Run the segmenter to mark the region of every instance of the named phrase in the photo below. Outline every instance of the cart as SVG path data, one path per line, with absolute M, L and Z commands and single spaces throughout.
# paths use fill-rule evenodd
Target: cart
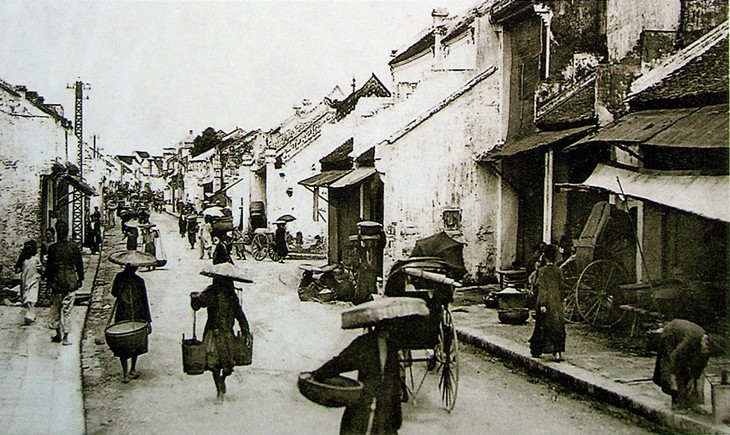
M 458 390 L 459 370 L 458 341 L 449 305 L 453 300 L 453 292 L 462 284 L 447 275 L 454 272 L 448 263 L 437 257 L 413 257 L 407 260 L 396 263 L 391 270 L 387 279 L 384 293 L 386 297 L 417 297 L 425 300 L 430 312 L 429 317 L 416 317 L 404 319 L 400 322 L 392 335 L 400 347 L 400 361 L 404 392 L 415 401 L 429 373 L 438 373 L 438 386 L 444 408 L 450 412 L 454 408 Z M 414 363 L 425 363 L 421 368 Z
M 566 321 L 583 320 L 598 328 L 609 328 L 619 323 L 625 312 L 620 309 L 622 298 L 620 286 L 629 282 L 629 276 L 621 256 L 633 248 L 635 239 L 629 214 L 621 211 L 604 200 L 594 205 L 579 238 L 575 243 L 572 255 L 560 265 L 565 277 L 563 314 Z
M 276 262 L 280 260 L 280 256 L 275 248 L 274 235 L 274 231 L 268 228 L 258 228 L 253 231 L 254 233 L 251 244 L 251 251 L 253 258 L 261 262 L 268 254 L 271 259 Z

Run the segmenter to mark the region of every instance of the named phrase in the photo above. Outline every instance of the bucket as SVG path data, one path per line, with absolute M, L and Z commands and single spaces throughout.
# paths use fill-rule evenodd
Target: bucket
M 110 324 L 105 331 L 105 336 L 107 344 L 112 351 L 117 356 L 133 356 L 147 353 L 148 349 L 148 322 L 139 320 L 128 320 Z
M 241 366 L 250 365 L 252 361 L 253 335 L 249 333 L 245 334 L 238 330 L 234 335 L 233 344 L 233 357 L 235 366 Z
M 183 333 L 182 340 L 182 352 L 183 372 L 189 375 L 194 375 L 201 374 L 205 371 L 206 351 L 203 342 L 194 337 L 195 338 L 186 339 Z

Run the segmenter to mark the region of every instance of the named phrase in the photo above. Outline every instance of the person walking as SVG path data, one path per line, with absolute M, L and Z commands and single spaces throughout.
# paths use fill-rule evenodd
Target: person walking
M 57 333 L 52 338 L 52 342 L 62 342 L 64 346 L 72 344 L 68 341 L 69 328 L 69 319 L 75 298 L 75 292 L 81 286 L 84 279 L 84 266 L 80 248 L 75 242 L 67 240 L 69 229 L 68 224 L 64 221 L 56 221 L 56 232 L 58 241 L 49 246 L 48 250 L 47 263 L 45 275 L 51 292 L 53 318 L 51 324 Z
M 24 325 L 30 325 L 36 320 L 35 307 L 38 299 L 40 279 L 41 263 L 38 253 L 37 244 L 33 239 L 25 242 L 18 264 L 16 266 L 16 272 L 21 273 L 21 294 L 24 311 Z
M 130 263 L 125 266 L 125 269 L 117 274 L 114 279 L 111 292 L 116 299 L 116 305 L 114 321 L 116 323 L 129 320 L 143 320 L 149 323 L 149 327 L 146 333 L 151 333 L 151 324 L 152 320 L 148 300 L 145 280 L 135 273 L 139 266 Z M 136 368 L 138 354 L 114 353 L 120 360 L 123 371 L 123 378 L 122 382 L 128 383 L 130 379 L 137 379 L 140 375 Z M 131 360 L 131 366 L 128 371 L 128 360 Z
M 188 240 L 193 251 L 195 248 L 196 239 L 198 236 L 198 224 L 196 216 L 189 216 L 187 220 L 187 230 Z
M 205 216 L 204 219 L 205 223 L 200 229 L 199 239 L 200 257 L 198 258 L 203 259 L 207 256 L 208 259 L 211 259 L 212 255 L 213 244 L 212 227 L 211 221 L 209 216 Z
M 101 223 L 102 219 L 100 211 L 98 205 L 93 208 L 95 209 L 91 216 L 92 226 L 91 236 L 92 238 L 90 245 L 90 247 L 92 254 L 98 253 L 100 249 L 101 243 Z
M 653 382 L 660 387 L 665 394 L 669 394 L 672 399 L 672 407 L 678 409 L 690 409 L 704 403 L 704 378 L 703 373 L 709 359 L 709 339 L 704 329 L 695 323 L 682 319 L 674 319 L 664 326 L 661 334 L 653 376 Z
M 212 264 L 229 263 L 234 264 L 233 260 L 230 254 L 230 244 L 226 242 L 226 237 L 223 233 L 219 236 L 213 236 L 213 244 L 214 248 L 212 256 Z
M 530 342 L 531 356 L 538 358 L 544 353 L 552 353 L 556 362 L 562 361 L 562 354 L 565 349 L 565 342 L 566 336 L 562 305 L 561 288 L 563 280 L 562 272 L 555 264 L 558 251 L 557 246 L 549 244 L 544 247 L 542 256 L 544 265 L 539 268 L 536 277 L 536 322 Z
M 185 236 L 187 232 L 187 223 L 184 214 L 180 213 L 178 220 L 179 233 L 181 238 L 185 237 Z M 180 205 L 178 208 L 181 209 Z
M 217 392 L 216 401 L 217 405 L 223 403 L 226 392 L 225 378 L 232 374 L 234 365 L 233 344 L 234 336 L 233 329 L 236 320 L 243 335 L 249 335 L 249 325 L 234 288 L 234 281 L 253 282 L 241 276 L 238 272 L 229 262 L 208 267 L 201 274 L 212 277 L 213 281 L 202 293 L 194 292 L 190 294 L 190 299 L 191 308 L 196 311 L 202 308 L 207 308 L 207 320 L 204 330 L 203 341 L 206 351 L 205 369 L 211 371 Z

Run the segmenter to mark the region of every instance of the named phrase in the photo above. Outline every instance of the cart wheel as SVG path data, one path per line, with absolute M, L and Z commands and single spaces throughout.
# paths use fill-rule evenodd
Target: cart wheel
M 589 264 L 582 272 L 577 282 L 575 296 L 578 310 L 583 319 L 598 328 L 608 328 L 614 326 L 622 319 L 624 312 L 620 309 L 621 301 L 620 286 L 628 281 L 627 274 L 621 265 L 611 260 L 597 260 Z
M 275 248 L 273 244 L 272 244 L 270 245 L 269 246 L 269 255 L 272 261 L 277 262 L 281 259 L 279 253 Z
M 576 297 L 575 284 L 570 285 L 570 280 L 566 279 L 566 285 L 563 292 L 563 317 L 565 322 L 572 323 L 576 321 L 581 320 L 578 310 Z M 572 282 L 574 283 L 577 281 L 573 278 Z
M 251 247 L 252 255 L 257 261 L 262 261 L 266 257 L 268 249 L 268 240 L 264 234 L 256 234 L 253 238 Z
M 458 341 L 451 314 L 447 306 L 443 310 L 442 319 L 439 329 L 438 343 L 434 349 L 437 362 L 440 364 L 439 371 L 440 369 L 439 389 L 441 393 L 442 402 L 446 410 L 449 412 L 453 410 L 457 396 L 458 390 L 459 371 L 458 358 Z

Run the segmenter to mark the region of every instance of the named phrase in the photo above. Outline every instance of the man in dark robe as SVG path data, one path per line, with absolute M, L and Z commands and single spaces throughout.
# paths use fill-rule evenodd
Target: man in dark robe
M 286 242 L 286 233 L 285 222 L 276 222 L 277 227 L 275 232 L 274 239 L 274 247 L 276 251 L 279 255 L 279 261 L 283 262 L 284 258 L 287 256 L 289 251 Z
M 561 289 L 563 279 L 562 272 L 554 263 L 557 257 L 557 247 L 553 245 L 548 245 L 544 247 L 542 256 L 545 264 L 538 269 L 536 281 L 537 292 L 536 299 L 536 323 L 530 342 L 531 356 L 538 357 L 543 353 L 552 353 L 556 361 L 561 361 L 565 346 L 566 335 L 563 315 Z
M 57 242 L 48 247 L 47 262 L 45 274 L 48 286 L 51 290 L 53 319 L 51 324 L 57 332 L 52 338 L 52 342 L 61 342 L 65 345 L 71 345 L 68 339 L 70 315 L 75 299 L 75 292 L 82 284 L 84 277 L 84 269 L 83 260 L 80 248 L 75 242 L 67 240 L 69 228 L 67 223 L 59 220 L 56 225 Z
M 675 319 L 665 325 L 661 334 L 653 378 L 653 382 L 662 388 L 663 393 L 671 395 L 673 408 L 688 409 L 704 403 L 704 379 L 703 372 L 708 362 L 709 356 L 709 348 L 708 337 L 704 329 L 698 325 L 687 320 Z

